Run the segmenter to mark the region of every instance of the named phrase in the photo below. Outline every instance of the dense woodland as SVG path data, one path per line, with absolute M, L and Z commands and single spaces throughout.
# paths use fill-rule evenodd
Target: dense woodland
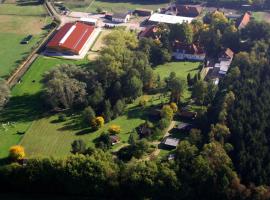
M 248 26 L 240 31 L 235 28 L 233 22 L 227 20 L 221 13 L 216 12 L 205 17 L 204 22 L 194 22 L 190 25 L 184 24 L 171 27 L 160 25 L 157 34 L 158 42 L 151 39 L 143 39 L 139 41 L 134 33 L 121 30 L 117 30 L 106 38 L 107 47 L 103 49 L 97 61 L 82 68 L 75 66 L 65 65 L 57 67 L 43 76 L 44 87 L 43 98 L 48 110 L 64 110 L 68 109 L 81 114 L 82 123 L 96 130 L 101 125 L 123 114 L 126 105 L 144 93 L 165 93 L 169 95 L 170 102 L 166 102 L 161 109 L 161 118 L 153 124 L 147 122 L 147 126 L 153 128 L 159 135 L 173 117 L 174 109 L 181 108 L 182 95 L 185 88 L 189 86 L 192 91 L 192 96 L 197 104 L 207 108 L 207 112 L 202 113 L 197 120 L 198 129 L 191 130 L 189 140 L 182 140 L 175 151 L 175 161 L 161 160 L 143 161 L 139 159 L 144 152 L 151 150 L 145 139 L 140 140 L 137 136 L 131 134 L 128 147 L 121 149 L 118 154 L 111 154 L 107 149 L 107 135 L 101 135 L 101 142 L 97 140 L 97 148 L 86 148 L 81 141 L 74 141 L 72 148 L 74 155 L 61 159 L 49 158 L 29 159 L 25 165 L 20 162 L 10 162 L 0 167 L 0 191 L 23 192 L 34 192 L 85 196 L 96 198 L 117 199 L 121 198 L 136 199 L 225 199 L 269 199 L 270 171 L 269 141 L 270 95 L 270 25 L 266 23 L 251 22 Z M 176 40 L 181 40 L 187 43 L 200 42 L 204 45 L 208 54 L 215 58 L 220 50 L 229 47 L 233 49 L 237 54 L 228 75 L 220 82 L 218 90 L 211 84 L 199 79 L 198 75 L 187 78 L 188 85 L 181 79 L 172 74 L 163 81 L 153 71 L 156 65 L 169 61 L 172 42 Z M 7 101 L 9 96 L 8 88 L 1 83 L 0 107 Z M 117 128 L 110 131 L 115 133 Z M 105 122 L 101 120 L 102 116 Z

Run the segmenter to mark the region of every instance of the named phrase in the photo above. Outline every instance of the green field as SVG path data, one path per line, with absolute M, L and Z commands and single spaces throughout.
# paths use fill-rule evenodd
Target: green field
M 40 99 L 40 92 L 42 88 L 40 81 L 44 73 L 54 67 L 58 64 L 65 63 L 71 63 L 71 61 L 64 60 L 51 58 L 39 57 L 34 63 L 29 70 L 22 79 L 21 83 L 17 84 L 12 91 L 12 97 L 7 107 L 0 115 L 0 122 L 1 120 L 0 129 L 0 158 L 7 156 L 8 148 L 12 145 L 17 144 L 23 136 L 21 133 L 23 133 L 27 131 L 34 120 L 38 119 L 42 110 L 42 103 Z
M 0 47 L 1 45 L 0 54 L 0 77 L 7 77 L 22 61 L 29 53 L 34 46 L 43 38 L 47 31 L 43 28 L 52 21 L 46 14 L 44 7 L 41 5 L 20 6 L 15 4 L 0 4 Z M 33 37 L 29 44 L 23 45 L 19 43 L 28 35 L 33 35 Z
M 97 8 L 101 8 L 109 12 L 115 12 L 113 13 L 122 12 L 126 12 L 133 9 L 140 8 L 151 9 L 155 10 L 162 7 L 166 6 L 169 2 L 169 0 L 150 0 L 152 1 L 146 0 L 139 0 L 141 1 L 133 0 L 128 1 L 116 0 L 85 0 L 81 1 L 69 0 L 65 0 L 65 3 L 68 8 L 73 9 L 71 10 L 90 12 L 96 12 Z
M 265 21 L 270 23 L 270 13 L 266 12 L 252 12 L 252 18 L 253 16 L 255 20 L 258 21 Z
M 126 144 L 129 136 L 129 133 L 146 119 L 145 113 L 147 109 L 143 110 L 141 108 L 137 107 L 139 99 L 132 104 L 128 106 L 126 114 L 112 121 L 96 132 L 91 132 L 88 128 L 83 129 L 77 126 L 78 115 L 68 115 L 67 121 L 63 122 L 57 122 L 58 115 L 44 114 L 45 113 L 42 106 L 42 100 L 40 97 L 40 93 L 42 89 L 42 85 L 40 82 L 44 73 L 58 64 L 65 63 L 72 63 L 75 61 L 64 60 L 53 58 L 39 57 L 34 63 L 22 79 L 21 83 L 16 85 L 12 92 L 13 96 L 6 110 L 0 115 L 0 119 L 6 124 L 9 122 L 10 124 L 5 126 L 6 130 L 4 128 L 0 129 L 0 157 L 6 157 L 9 146 L 19 143 L 25 147 L 27 155 L 30 157 L 39 156 L 56 156 L 61 157 L 69 154 L 71 147 L 71 143 L 76 139 L 83 139 L 88 145 L 92 146 L 94 145 L 93 140 L 99 136 L 101 132 L 106 131 L 110 125 L 115 124 L 120 125 L 122 130 L 120 135 L 121 139 L 121 143 L 115 146 L 114 149 Z M 172 70 L 176 72 L 178 76 L 185 78 L 190 71 L 193 75 L 198 71 L 197 69 L 198 63 L 182 62 L 173 62 L 159 67 L 155 70 L 163 78 L 169 75 Z M 162 100 L 153 95 L 148 97 L 153 99 L 152 105 L 159 104 Z M 80 61 L 74 64 L 84 64 L 86 60 Z

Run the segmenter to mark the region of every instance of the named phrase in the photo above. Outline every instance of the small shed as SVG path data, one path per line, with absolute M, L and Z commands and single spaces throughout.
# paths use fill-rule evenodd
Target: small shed
M 83 23 L 91 25 L 96 26 L 98 22 L 98 19 L 85 17 L 82 17 L 82 19 L 81 17 L 79 21 Z
M 168 138 L 164 139 L 163 144 L 164 146 L 170 149 L 175 149 L 178 145 L 180 140 L 176 138 L 170 137 L 166 137 Z
M 111 13 L 106 13 L 105 16 L 106 19 L 112 21 L 113 14 Z
M 175 127 L 179 130 L 184 131 L 190 131 L 188 130 L 192 129 L 193 125 L 192 127 L 192 124 L 188 123 L 180 123 Z
M 130 14 L 124 13 L 115 13 L 114 15 L 113 13 L 112 20 L 113 22 L 118 23 L 127 23 L 130 19 Z
M 151 16 L 153 14 L 153 10 L 145 9 L 137 8 L 139 9 L 135 9 L 133 13 L 138 15 L 139 16 Z
M 111 144 L 114 145 L 120 142 L 120 138 L 116 135 L 111 135 L 109 136 L 110 138 Z

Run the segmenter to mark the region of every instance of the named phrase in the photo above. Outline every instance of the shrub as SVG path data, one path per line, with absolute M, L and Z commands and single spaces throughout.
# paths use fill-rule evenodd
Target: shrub
M 72 153 L 76 154 L 77 153 L 81 153 L 81 154 L 85 153 L 86 149 L 86 145 L 84 141 L 80 139 L 78 140 L 73 141 L 72 145 L 71 143 L 72 149 Z
M 104 126 L 105 121 L 103 117 L 99 116 L 95 118 L 94 118 L 91 123 L 93 128 L 98 129 Z
M 171 104 L 170 102 L 170 106 L 174 113 L 176 113 L 178 111 L 178 107 L 176 103 L 172 102 Z
M 121 127 L 118 125 L 111 125 L 108 130 L 110 134 L 119 134 L 121 131 Z
M 67 120 L 66 115 L 64 114 L 60 114 L 58 117 L 58 121 L 63 122 Z
M 16 146 L 12 146 L 9 150 L 9 158 L 13 159 L 14 160 L 20 160 L 24 158 L 25 156 L 25 152 L 23 147 L 19 145 L 14 145 Z

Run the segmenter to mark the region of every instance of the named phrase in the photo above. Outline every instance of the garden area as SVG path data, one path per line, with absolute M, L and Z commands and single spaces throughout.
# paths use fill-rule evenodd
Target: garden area
M 51 23 L 51 18 L 47 16 L 46 10 L 44 9 L 43 5 L 28 5 L 8 4 L 0 4 L 0 38 L 1 42 L 0 57 L 1 57 L 0 64 L 0 77 L 5 77 L 9 76 L 12 71 L 28 56 L 31 49 L 35 47 L 40 40 L 47 34 L 48 29 L 47 25 Z M 28 44 L 21 44 L 21 41 L 29 35 L 33 35 L 32 39 L 30 40 Z

